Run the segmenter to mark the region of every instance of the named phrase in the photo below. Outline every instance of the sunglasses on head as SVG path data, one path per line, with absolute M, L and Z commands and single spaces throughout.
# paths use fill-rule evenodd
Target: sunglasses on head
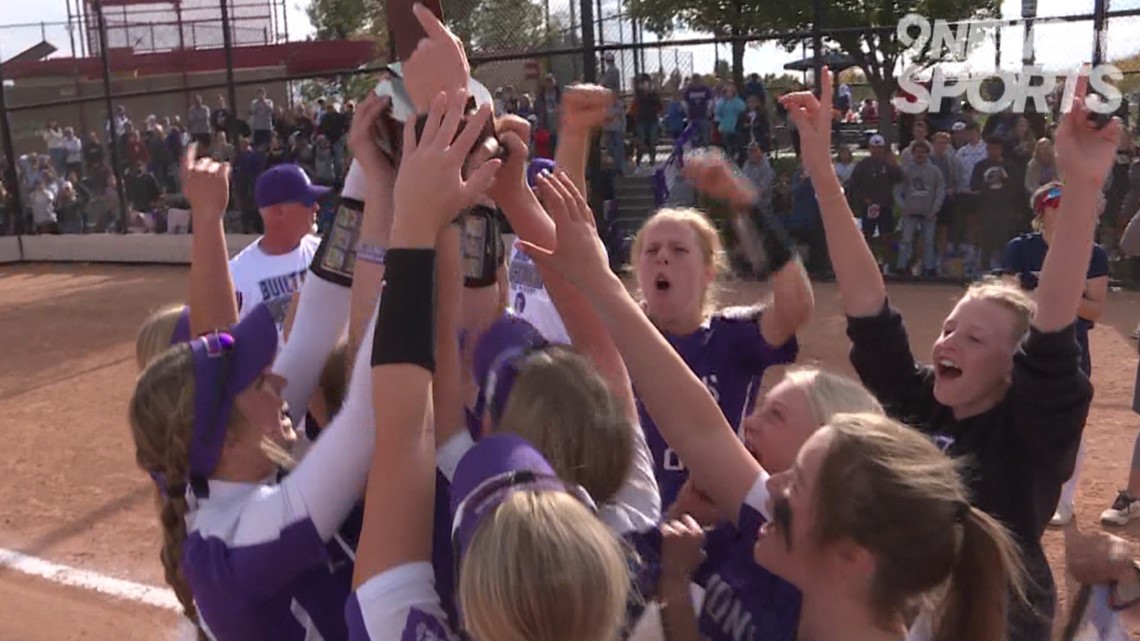
M 460 564 L 460 543 L 458 539 L 459 532 L 469 520 L 477 521 L 498 506 L 510 493 L 529 487 L 537 491 L 562 491 L 572 496 L 589 509 L 592 514 L 597 514 L 597 506 L 587 491 L 580 486 L 567 483 L 555 476 L 537 473 L 530 470 L 515 470 L 487 478 L 468 494 L 458 506 L 454 516 L 452 532 L 453 576 L 458 579 Z

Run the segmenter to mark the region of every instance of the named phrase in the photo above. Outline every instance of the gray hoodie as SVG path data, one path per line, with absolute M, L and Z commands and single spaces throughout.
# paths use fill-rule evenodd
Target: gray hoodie
M 928 160 L 920 164 L 912 162 L 903 166 L 904 180 L 895 187 L 895 200 L 903 216 L 933 216 L 941 208 L 945 195 L 945 182 L 941 171 Z

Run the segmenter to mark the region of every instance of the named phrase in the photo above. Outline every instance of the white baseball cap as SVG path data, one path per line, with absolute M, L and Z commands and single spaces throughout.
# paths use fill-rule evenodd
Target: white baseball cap
M 871 136 L 868 142 L 870 146 L 875 147 L 879 147 L 887 145 L 885 139 L 882 135 L 876 134 Z
M 966 129 L 966 123 L 962 121 L 958 121 L 953 124 L 951 128 L 952 132 L 962 131 Z

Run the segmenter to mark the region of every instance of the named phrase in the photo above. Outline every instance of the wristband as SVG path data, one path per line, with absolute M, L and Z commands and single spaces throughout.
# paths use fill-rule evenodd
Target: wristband
M 372 348 L 371 365 L 400 364 L 417 364 L 432 373 L 435 369 L 435 321 L 434 306 L 436 253 L 434 249 L 415 249 L 397 248 L 388 251 L 386 257 L 385 285 L 383 290 Z
M 793 259 L 795 243 L 777 217 L 754 205 L 751 211 L 760 232 L 760 243 L 767 259 L 770 272 L 778 272 L 789 262 Z
M 387 249 L 383 247 L 369 243 L 358 243 L 356 250 L 356 260 L 367 262 L 378 265 L 385 265 L 385 261 Z

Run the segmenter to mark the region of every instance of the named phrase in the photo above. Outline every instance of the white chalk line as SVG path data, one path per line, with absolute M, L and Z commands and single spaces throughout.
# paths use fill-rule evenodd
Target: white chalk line
M 115 599 L 144 605 L 181 614 L 182 607 L 171 590 L 125 580 L 44 560 L 0 547 L 0 569 L 6 569 L 42 579 L 55 584 L 91 591 Z M 197 638 L 194 626 L 181 615 L 173 632 L 168 638 L 172 641 L 193 641 Z
M 41 578 L 56 584 L 92 591 L 114 598 L 181 613 L 182 608 L 172 590 L 115 578 L 91 571 L 54 563 L 11 550 L 0 548 L 0 568 L 10 569 L 20 573 Z

